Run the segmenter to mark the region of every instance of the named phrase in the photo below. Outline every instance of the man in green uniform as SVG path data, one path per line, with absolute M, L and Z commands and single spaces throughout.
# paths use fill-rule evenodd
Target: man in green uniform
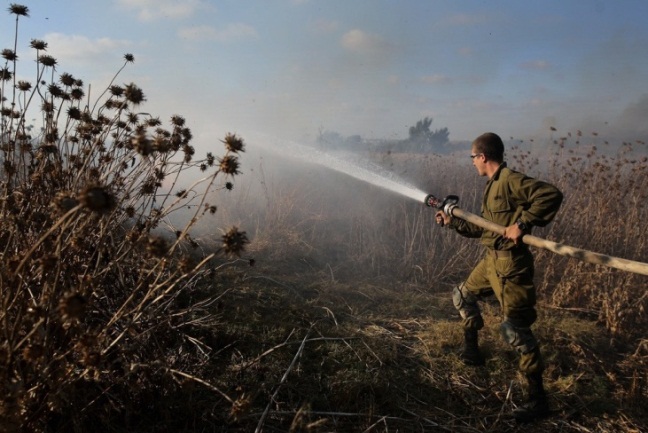
M 505 227 L 504 236 L 488 231 L 458 218 L 453 218 L 440 210 L 436 215 L 437 222 L 455 230 L 464 237 L 481 238 L 481 242 L 486 248 L 486 254 L 467 278 L 453 290 L 453 303 L 461 315 L 465 338 L 461 358 L 467 365 L 484 365 L 484 360 L 478 349 L 478 332 L 484 325 L 478 304 L 480 297 L 495 294 L 502 308 L 503 318 L 500 328 L 502 336 L 520 355 L 519 368 L 528 381 L 528 401 L 514 411 L 513 416 L 520 421 L 528 421 L 545 416 L 550 413 L 542 379 L 544 365 L 537 341 L 530 328 L 537 318 L 535 307 L 536 295 L 533 281 L 534 261 L 531 252 L 521 241 L 523 235 L 529 233 L 534 226 L 547 226 L 555 216 L 562 202 L 562 193 L 552 185 L 532 178 L 508 168 L 504 160 L 504 146 L 500 137 L 493 133 L 485 133 L 473 141 L 471 159 L 479 175 L 489 177 L 484 192 L 481 214 L 483 218 Z

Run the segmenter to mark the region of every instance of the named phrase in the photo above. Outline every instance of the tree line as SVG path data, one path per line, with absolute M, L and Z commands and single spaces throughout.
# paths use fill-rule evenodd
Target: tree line
M 315 144 L 322 149 L 335 150 L 367 151 L 365 150 L 380 151 L 426 153 L 449 153 L 451 149 L 449 137 L 449 132 L 448 127 L 432 130 L 431 127 L 433 120 L 430 116 L 419 120 L 408 129 L 408 137 L 405 139 L 389 139 L 367 140 L 358 135 L 344 136 L 338 132 L 326 130 L 320 130 Z

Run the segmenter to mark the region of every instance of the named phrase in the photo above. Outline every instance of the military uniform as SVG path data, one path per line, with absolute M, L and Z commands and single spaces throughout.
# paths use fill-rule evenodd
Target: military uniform
M 453 303 L 460 313 L 464 329 L 477 331 L 484 326 L 478 303 L 480 297 L 494 293 L 501 305 L 504 318 L 500 328 L 503 338 L 516 349 L 520 356 L 519 368 L 524 374 L 541 373 L 544 368 L 537 342 L 530 328 L 536 319 L 536 295 L 533 281 L 534 265 L 533 257 L 527 246 L 520 243 L 516 246 L 513 242 L 498 234 L 457 218 L 452 218 L 449 226 L 465 237 L 481 238 L 481 242 L 486 248 L 486 254 L 463 283 L 453 290 Z M 481 211 L 482 217 L 506 228 L 519 221 L 527 227 L 527 234 L 533 226 L 546 226 L 555 216 L 562 202 L 562 193 L 554 186 L 510 169 L 503 162 L 486 184 Z

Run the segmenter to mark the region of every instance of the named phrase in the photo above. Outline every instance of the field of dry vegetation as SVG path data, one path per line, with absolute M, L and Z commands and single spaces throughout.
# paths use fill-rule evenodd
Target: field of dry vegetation
M 648 364 L 648 277 L 592 265 L 536 249 L 539 320 L 534 327 L 548 364 L 545 376 L 554 416 L 530 425 L 516 425 L 509 414 L 523 395 L 514 352 L 498 337 L 498 304 L 486 303 L 482 343 L 487 360 L 485 368 L 466 368 L 456 355 L 463 337 L 449 293 L 483 254 L 477 243 L 435 226 L 430 208 L 327 169 L 297 164 L 289 173 L 266 162 L 238 177 L 247 144 L 235 133 L 216 140 L 215 152 L 198 158 L 186 120 L 177 114 L 166 128 L 156 117 L 140 114 L 144 93 L 135 83 L 120 85 L 119 73 L 97 101 L 87 101 L 82 80 L 59 70 L 58 60 L 48 55 L 46 41 L 31 40 L 38 73 L 33 81 L 24 80 L 14 47 L 2 50 L 0 140 L 0 432 L 88 432 L 99 426 L 106 432 L 437 432 L 638 432 L 647 430 Z M 570 245 L 638 261 L 648 259 L 648 150 L 644 142 L 607 143 L 595 133 L 549 131 L 541 143 L 512 140 L 508 155 L 510 166 L 557 184 L 566 200 L 555 223 L 533 234 Z M 437 195 L 459 194 L 463 209 L 477 212 L 483 184 L 463 154 L 459 158 L 386 153 L 363 156 Z M 17 26 L 29 13 L 25 6 L 11 5 Z M 245 195 L 246 183 L 261 181 L 261 194 Z M 237 223 L 218 230 L 224 220 Z M 124 66 L 135 60 L 127 53 Z M 38 128 L 27 122 L 37 117 Z

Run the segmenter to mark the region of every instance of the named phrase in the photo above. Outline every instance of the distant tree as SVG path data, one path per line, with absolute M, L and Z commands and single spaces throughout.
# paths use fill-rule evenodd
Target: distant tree
M 351 147 L 357 147 L 357 146 L 362 144 L 363 140 L 361 136 L 359 135 L 354 135 L 346 137 L 345 142 Z
M 336 131 L 320 130 L 316 142 L 317 146 L 329 150 L 340 150 L 338 149 L 357 150 L 363 143 L 363 138 L 359 135 L 352 135 L 346 137 Z
M 345 141 L 344 137 L 339 133 L 335 131 L 329 131 L 320 129 L 319 134 L 316 140 L 318 146 L 324 148 L 328 149 L 332 149 L 339 148 L 341 144 Z
M 408 142 L 416 151 L 425 152 L 438 151 L 449 142 L 449 132 L 448 128 L 443 128 L 432 131 L 430 129 L 433 119 L 430 117 L 425 117 L 409 128 L 409 137 Z
M 427 117 L 423 119 L 417 121 L 416 125 L 409 128 L 409 137 L 410 141 L 418 141 L 427 137 L 430 133 L 430 127 L 434 119 Z

